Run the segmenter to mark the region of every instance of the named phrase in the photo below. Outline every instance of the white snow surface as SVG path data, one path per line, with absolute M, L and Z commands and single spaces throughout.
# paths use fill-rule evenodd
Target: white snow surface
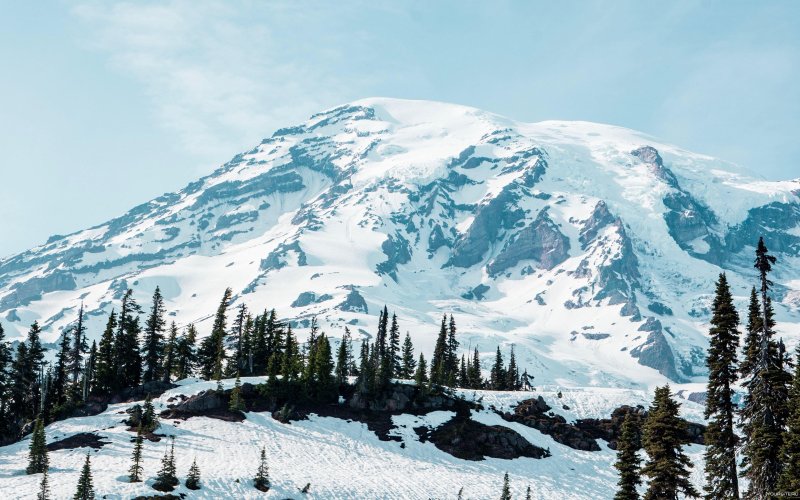
M 267 413 L 248 412 L 241 424 L 196 416 L 184 421 L 163 420 L 156 434 L 175 437 L 175 455 L 180 486 L 173 493 L 185 493 L 190 498 L 230 498 L 407 499 L 454 498 L 463 486 L 465 499 L 498 498 L 505 472 L 509 473 L 513 496 L 521 498 L 529 485 L 534 499 L 612 499 L 617 479 L 612 466 L 616 453 L 600 440 L 601 452 L 581 452 L 555 442 L 552 438 L 520 424 L 506 422 L 489 408 L 509 409 L 520 400 L 541 395 L 555 412 L 572 421 L 576 418 L 608 417 L 613 409 L 623 404 L 648 404 L 651 394 L 639 390 L 582 388 L 562 389 L 543 387 L 534 392 L 463 391 L 465 396 L 482 398 L 485 410 L 472 412 L 474 421 L 511 428 L 535 445 L 549 449 L 553 456 L 542 459 L 521 458 L 509 460 L 487 458 L 481 461 L 464 461 L 439 450 L 431 442 L 421 443 L 412 428 L 424 425 L 434 428 L 448 421 L 455 413 L 439 411 L 420 416 L 400 415 L 392 418 L 397 427 L 392 433 L 403 441 L 382 441 L 362 423 L 312 415 L 308 420 L 282 424 Z M 143 482 L 131 484 L 127 481 L 134 435 L 122 422 L 131 403 L 110 405 L 101 415 L 69 419 L 51 424 L 46 429 L 48 443 L 82 432 L 95 432 L 108 443 L 99 450 L 83 448 L 50 452 L 50 484 L 54 499 L 72 499 L 86 452 L 90 452 L 96 498 L 121 499 L 158 493 L 150 487 L 170 440 L 144 441 Z M 35 499 L 42 475 L 25 475 L 29 437 L 18 443 L 0 449 L 0 491 L 6 499 Z M 153 401 L 158 412 L 166 407 L 169 398 L 182 394 L 188 396 L 213 387 L 217 383 L 188 380 Z M 251 487 L 262 446 L 266 448 L 272 488 L 266 495 Z M 202 490 L 192 491 L 182 486 L 189 467 L 195 458 L 200 469 Z M 692 479 L 699 487 L 702 481 L 702 447 L 694 445 L 685 448 L 695 463 Z M 701 406 L 682 399 L 683 416 L 700 422 Z M 311 482 L 310 495 L 299 494 L 299 489 Z M 243 382 L 260 383 L 264 378 L 242 378 Z M 224 380 L 223 385 L 230 389 L 234 380 Z M 569 411 L 561 410 L 563 403 L 571 407 Z

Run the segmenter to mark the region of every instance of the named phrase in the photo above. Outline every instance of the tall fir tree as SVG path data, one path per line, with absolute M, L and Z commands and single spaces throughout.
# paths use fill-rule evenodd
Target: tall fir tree
M 86 337 L 86 331 L 84 306 L 82 302 L 78 312 L 78 317 L 75 324 L 71 329 L 72 345 L 70 360 L 70 371 L 72 378 L 72 382 L 75 386 L 79 381 L 84 362 L 84 356 L 89 352 L 89 348 Z
M 54 369 L 53 391 L 54 403 L 58 406 L 62 405 L 66 402 L 71 379 L 70 367 L 71 345 L 69 333 L 66 329 L 62 334 L 59 344 L 59 348 L 56 354 L 56 361 Z
M 112 310 L 107 321 L 105 329 L 102 335 L 98 347 L 97 354 L 95 380 L 93 389 L 95 394 L 106 395 L 111 394 L 115 387 L 116 369 L 114 356 L 115 352 L 114 343 L 114 333 L 117 327 L 117 318 L 116 313 Z
M 228 363 L 227 375 L 231 376 L 244 372 L 246 367 L 245 349 L 246 337 L 245 339 L 247 318 L 249 313 L 246 304 L 241 303 L 237 309 L 237 312 L 231 329 L 231 333 L 235 340 L 235 350 Z
M 37 418 L 35 422 L 30 444 L 29 449 L 28 465 L 26 469 L 26 474 L 34 474 L 43 473 L 48 467 L 48 457 L 45 430 L 42 418 Z
M 496 350 L 495 360 L 491 370 L 489 382 L 490 386 L 493 390 L 504 390 L 507 378 L 502 355 L 499 345 Z
M 688 456 L 683 452 L 682 441 L 686 433 L 686 423 L 679 418 L 679 404 L 671 397 L 669 385 L 656 388 L 654 399 L 644 424 L 642 440 L 643 447 L 649 456 L 642 470 L 642 474 L 650 480 L 643 500 L 677 500 L 679 493 L 687 497 L 696 498 L 700 496 L 688 478 L 692 464 Z
M 640 447 L 640 440 L 637 421 L 633 416 L 632 412 L 628 412 L 625 416 L 617 444 L 617 459 L 614 465 L 620 475 L 614 500 L 640 500 L 637 488 L 642 482 L 640 474 L 641 459 L 638 454 Z
M 254 487 L 260 491 L 265 492 L 269 490 L 271 486 L 269 475 L 268 465 L 267 464 L 265 448 L 263 446 L 260 453 L 259 465 L 253 481 Z
M 142 310 L 133 297 L 133 291 L 128 288 L 123 298 L 114 341 L 114 363 L 116 367 L 115 389 L 119 389 L 138 386 L 141 382 L 142 368 L 142 358 L 139 343 L 139 337 L 141 330 L 139 315 Z
M 145 323 L 142 348 L 144 368 L 142 376 L 142 382 L 147 383 L 161 379 L 161 370 L 164 346 L 164 332 L 166 323 L 164 317 L 165 309 L 163 297 L 157 285 L 153 294 L 150 312 Z
M 434 349 L 431 361 L 430 374 L 430 380 L 432 384 L 442 385 L 446 382 L 447 358 L 448 353 L 447 344 L 447 317 L 445 314 L 442 319 L 440 329 Z
M 400 378 L 405 379 L 411 379 L 414 373 L 416 366 L 416 360 L 415 360 L 413 343 L 409 333 L 407 332 L 402 346 Z
M 423 386 L 429 381 L 427 373 L 427 364 L 423 353 L 420 353 L 419 358 L 414 376 L 414 380 L 419 387 Z
M 196 339 L 197 333 L 193 324 L 189 324 L 186 328 L 185 332 L 178 341 L 176 348 L 175 371 L 175 376 L 178 381 L 189 377 L 194 374 L 197 362 L 196 345 Z
M 95 500 L 95 495 L 93 487 L 93 481 L 91 469 L 90 457 L 89 453 L 87 453 L 77 487 L 75 495 L 73 496 L 73 500 Z
M 754 368 L 757 364 L 761 342 L 762 325 L 761 308 L 756 289 L 754 286 L 751 290 L 750 299 L 748 307 L 748 319 L 743 349 L 743 358 L 739 368 L 741 378 L 746 380 L 752 377 Z
M 471 361 L 467 370 L 467 375 L 469 382 L 469 388 L 476 389 L 482 388 L 483 383 L 481 371 L 480 358 L 479 352 L 477 346 L 474 349 Z
M 783 467 L 778 483 L 778 490 L 788 492 L 800 492 L 800 346 L 798 346 L 796 353 L 795 369 L 789 396 L 789 415 L 781 449 L 781 460 Z
M 754 266 L 759 274 L 759 287 L 761 311 L 760 325 L 761 329 L 758 339 L 758 348 L 754 365 L 750 370 L 750 377 L 743 382 L 747 392 L 740 413 L 745 441 L 742 450 L 742 475 L 748 479 L 747 498 L 767 498 L 775 492 L 782 468 L 781 453 L 783 432 L 788 416 L 788 400 L 791 375 L 785 368 L 788 364 L 782 342 L 775 342 L 774 335 L 775 320 L 769 292 L 773 284 L 768 275 L 777 259 L 769 253 L 764 241 L 760 238 L 757 246 Z
M 169 383 L 172 375 L 175 371 L 176 365 L 176 360 L 178 353 L 178 341 L 177 336 L 178 332 L 178 328 L 174 320 L 169 327 L 169 333 L 166 341 L 164 345 L 163 359 L 163 363 L 161 371 L 162 377 L 162 382 Z
M 346 384 L 350 371 L 350 367 L 352 360 L 352 348 L 351 335 L 349 328 L 345 327 L 344 333 L 337 349 L 335 378 L 335 382 L 338 386 L 342 386 Z
M 199 490 L 201 487 L 201 477 L 200 470 L 198 466 L 195 458 L 192 463 L 189 470 L 187 477 L 185 481 L 185 485 L 187 489 L 194 490 Z
M 142 480 L 142 473 L 143 469 L 141 464 L 142 460 L 143 440 L 142 428 L 140 424 L 134 443 L 134 447 L 132 457 L 132 463 L 129 472 L 128 478 L 130 483 L 141 482 Z
M 509 359 L 509 363 L 508 367 L 506 371 L 506 389 L 514 391 L 519 390 L 520 386 L 520 376 L 517 364 L 515 354 L 514 347 L 512 344 Z
M 10 345 L 5 339 L 5 333 L 0 323 L 0 436 L 8 436 L 11 432 L 10 398 L 12 382 L 11 369 L 13 359 Z
M 224 293 L 216 312 L 215 318 L 211 333 L 208 337 L 204 338 L 198 351 L 198 355 L 201 373 L 206 380 L 215 380 L 222 377 L 225 359 L 226 357 L 225 344 L 227 317 L 227 309 L 231 300 L 232 292 L 230 288 L 227 288 Z
M 739 315 L 734 306 L 732 295 L 725 273 L 719 275 L 717 283 L 709 334 L 710 340 L 706 363 L 709 371 L 706 403 L 704 416 L 709 421 L 705 436 L 705 496 L 707 500 L 739 498 L 738 479 L 736 463 L 736 448 L 738 439 L 735 433 L 735 414 L 736 406 L 733 401 L 734 392 L 733 387 L 737 378 L 737 352 L 739 345 Z
M 388 355 L 391 365 L 392 377 L 399 378 L 401 373 L 400 337 L 400 334 L 398 322 L 396 314 L 392 313 L 391 325 L 389 329 L 388 346 Z
M 456 385 L 459 371 L 459 364 L 458 351 L 459 343 L 456 334 L 457 333 L 456 324 L 453 316 L 451 313 L 448 324 L 447 343 L 445 362 L 446 363 L 444 380 L 446 385 L 453 387 Z
M 170 447 L 166 450 L 161 462 L 161 468 L 157 473 L 153 488 L 162 492 L 172 491 L 179 483 L 176 473 L 176 469 L 174 451 L 174 438 L 172 438 Z

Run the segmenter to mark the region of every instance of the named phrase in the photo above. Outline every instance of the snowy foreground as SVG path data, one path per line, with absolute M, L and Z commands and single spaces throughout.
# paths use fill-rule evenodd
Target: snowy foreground
M 552 457 L 543 459 L 520 458 L 512 460 L 488 459 L 476 462 L 458 459 L 437 449 L 431 442 L 420 443 L 413 428 L 422 425 L 435 427 L 449 420 L 455 413 L 440 411 L 423 416 L 403 415 L 394 417 L 395 435 L 401 436 L 406 447 L 395 441 L 383 442 L 362 423 L 312 415 L 311 419 L 282 425 L 267 413 L 248 412 L 245 422 L 234 423 L 202 417 L 181 421 L 163 421 L 156 434 L 175 436 L 177 470 L 182 485 L 172 493 L 186 494 L 188 498 L 278 498 L 361 499 L 384 498 L 454 499 L 463 486 L 464 498 L 498 498 L 504 473 L 509 472 L 514 498 L 523 498 L 526 486 L 530 486 L 535 499 L 611 499 L 617 479 L 612 465 L 616 454 L 600 440 L 601 452 L 578 451 L 555 442 L 552 438 L 520 424 L 505 422 L 489 408 L 508 409 L 518 401 L 539 395 L 566 419 L 608 417 L 613 409 L 623 404 L 649 404 L 650 395 L 642 390 L 583 388 L 544 388 L 529 392 L 462 391 L 467 398 L 482 397 L 485 410 L 471 414 L 473 419 L 489 425 L 501 425 L 514 429 L 532 444 L 551 449 Z M 170 440 L 144 443 L 144 483 L 127 483 L 133 436 L 122 422 L 125 410 L 135 403 L 111 405 L 103 414 L 57 422 L 46 428 L 48 444 L 80 432 L 96 432 L 108 443 L 101 450 L 91 450 L 94 485 L 98 498 L 119 499 L 159 493 L 150 487 Z M 0 449 L 0 491 L 3 499 L 35 499 L 42 475 L 25 475 L 29 438 Z M 54 499 L 72 498 L 87 448 L 50 452 L 50 482 Z M 273 487 L 266 495 L 252 488 L 260 447 L 266 447 Z M 168 398 L 181 394 L 190 395 L 215 386 L 213 382 L 186 380 L 154 401 L 158 411 L 166 408 Z M 201 471 L 203 489 L 188 491 L 182 484 L 191 463 L 196 458 Z M 686 447 L 696 466 L 691 477 L 699 487 L 702 482 L 702 445 Z M 702 406 L 682 399 L 683 416 L 692 421 L 702 421 Z M 260 383 L 264 378 L 254 377 L 242 382 Z M 311 482 L 307 496 L 298 491 Z M 224 380 L 227 389 L 234 384 Z

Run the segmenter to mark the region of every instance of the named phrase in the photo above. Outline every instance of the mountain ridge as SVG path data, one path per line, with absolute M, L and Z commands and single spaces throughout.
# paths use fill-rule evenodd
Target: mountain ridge
M 35 319 L 44 324 L 46 340 L 54 343 L 80 301 L 85 301 L 90 315 L 90 337 L 98 338 L 101 320 L 128 286 L 145 296 L 160 285 L 177 322 L 199 322 L 201 334 L 207 333 L 203 320 L 226 285 L 251 308 L 274 307 L 301 330 L 315 314 L 335 338 L 346 324 L 365 339 L 374 328 L 372 313 L 385 303 L 396 310 L 417 343 L 426 348 L 441 312 L 454 312 L 460 319 L 463 346 L 479 344 L 487 357 L 497 343 L 517 345 L 523 367 L 552 383 L 622 386 L 702 379 L 706 313 L 713 281 L 721 270 L 729 273 L 738 302 L 744 302 L 752 274 L 749 249 L 762 233 L 781 261 L 777 270 L 779 331 L 792 343 L 800 331 L 800 280 L 789 272 L 800 260 L 800 181 L 764 181 L 711 157 L 691 153 L 622 127 L 576 122 L 521 123 L 467 106 L 369 97 L 316 114 L 303 124 L 278 130 L 259 145 L 177 192 L 167 193 L 105 223 L 64 236 L 55 236 L 36 248 L 0 260 L 0 315 L 13 340 Z

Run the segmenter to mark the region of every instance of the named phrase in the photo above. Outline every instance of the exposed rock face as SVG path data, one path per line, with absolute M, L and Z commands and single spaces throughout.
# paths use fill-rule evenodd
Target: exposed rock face
M 648 317 L 644 324 L 639 327 L 639 331 L 649 332 L 647 338 L 644 343 L 631 350 L 631 356 L 637 358 L 642 365 L 654 368 L 664 375 L 673 380 L 680 381 L 685 379 L 677 370 L 675 365 L 673 352 L 664 335 L 661 322 L 653 317 Z
M 361 393 L 356 392 L 348 402 L 350 407 L 356 409 L 396 413 L 423 413 L 435 410 L 454 410 L 464 403 L 444 392 L 422 395 L 417 385 L 399 384 L 393 384 L 388 391 L 384 392 L 380 397 L 365 399 Z
M 753 208 L 748 211 L 747 218 L 731 230 L 726 236 L 726 247 L 729 252 L 739 252 L 747 246 L 754 246 L 753 235 L 763 235 L 769 246 L 770 251 L 796 255 L 800 254 L 800 233 L 792 233 L 791 230 L 800 226 L 800 204 L 794 203 L 787 203 L 775 202 L 764 206 Z
M 429 433 L 419 432 L 421 441 L 429 440 L 434 443 L 436 447 L 458 458 L 475 461 L 483 460 L 487 457 L 505 459 L 513 459 L 523 457 L 540 459 L 550 456 L 549 451 L 531 444 L 514 430 L 500 426 L 489 426 L 472 420 L 467 417 L 456 416 L 448 422 L 438 427 Z
M 546 208 L 539 212 L 535 220 L 521 231 L 511 237 L 492 263 L 487 266 L 487 270 L 491 276 L 495 276 L 525 260 L 535 260 L 542 269 L 551 269 L 565 260 L 569 257 L 569 239 L 561 233 L 556 223 L 549 216 Z
M 402 235 L 396 234 L 395 236 L 389 235 L 383 243 L 381 249 L 386 256 L 387 260 L 378 264 L 377 268 L 378 274 L 387 274 L 397 281 L 397 266 L 408 262 L 411 257 L 411 251 L 409 243 Z
M 368 308 L 366 302 L 359 292 L 355 288 L 351 288 L 349 293 L 345 300 L 340 304 L 336 308 L 342 311 L 355 312 L 368 313 Z
M 623 405 L 613 411 L 611 417 L 607 419 L 580 419 L 575 422 L 575 426 L 595 439 L 602 439 L 606 441 L 611 449 L 616 449 L 616 444 L 621 434 L 622 425 L 626 415 L 630 412 L 639 424 L 638 428 L 641 429 L 647 414 L 646 409 L 641 406 L 632 407 L 627 405 Z M 703 436 L 705 431 L 705 426 L 684 420 L 686 427 L 686 434 L 684 438 L 684 443 L 704 444 Z M 636 438 L 638 439 L 642 438 L 640 434 Z
M 84 447 L 95 449 L 100 449 L 105 445 L 110 443 L 110 441 L 105 441 L 98 435 L 94 433 L 79 433 L 69 437 L 56 441 L 47 444 L 48 451 L 52 451 L 68 449 L 74 449 Z
M 72 275 L 68 273 L 58 271 L 54 273 L 43 277 L 35 277 L 20 283 L 16 283 L 11 286 L 12 291 L 0 300 L 0 309 L 6 309 L 28 304 L 30 301 L 40 299 L 42 294 L 55 291 L 72 290 L 76 289 L 76 283 Z
M 308 305 L 313 304 L 324 302 L 332 299 L 333 297 L 328 294 L 324 294 L 317 296 L 315 292 L 307 291 L 299 294 L 297 298 L 292 302 L 291 307 L 297 308 L 300 307 L 304 307 Z
M 524 212 L 515 206 L 519 197 L 515 184 L 505 187 L 501 193 L 487 203 L 478 207 L 473 221 L 465 233 L 460 235 L 456 240 L 453 247 L 451 257 L 447 264 L 456 267 L 467 268 L 482 261 L 483 257 L 489 249 L 491 242 L 496 241 L 500 232 L 512 228 L 516 223 L 524 218 Z
M 440 248 L 444 246 L 449 248 L 451 245 L 450 241 L 446 238 L 442 229 L 440 225 L 436 224 L 431 231 L 429 236 L 427 249 L 429 253 L 433 253 Z
M 587 451 L 599 451 L 600 447 L 591 436 L 575 426 L 566 422 L 562 416 L 546 414 L 551 409 L 540 395 L 538 398 L 521 401 L 515 408 L 513 413 L 507 413 L 501 414 L 504 420 L 519 423 L 538 430 L 543 433 L 551 436 L 555 441 L 575 449 Z
M 579 233 L 579 240 L 584 251 L 590 243 L 597 237 L 598 231 L 607 226 L 614 223 L 615 219 L 609 210 L 607 204 L 601 199 L 595 207 L 590 218 L 585 221 Z
M 135 401 L 144 400 L 147 396 L 158 397 L 166 391 L 178 386 L 172 384 L 159 381 L 153 381 L 134 388 L 129 388 L 124 390 L 119 393 L 112 396 L 108 402 L 112 404 Z

